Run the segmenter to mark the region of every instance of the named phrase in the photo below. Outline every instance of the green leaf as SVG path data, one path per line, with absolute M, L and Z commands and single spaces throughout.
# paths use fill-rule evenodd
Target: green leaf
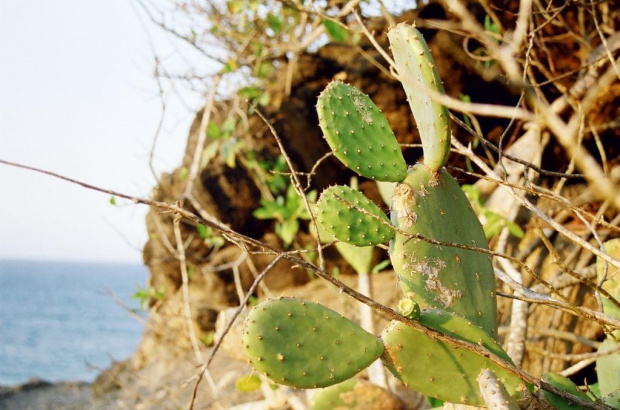
M 208 331 L 210 332 L 206 332 L 201 339 L 202 343 L 206 346 L 210 346 L 213 344 L 214 340 L 215 332 L 213 331 Z
M 247 99 L 253 100 L 260 96 L 260 95 L 262 91 L 260 88 L 252 86 L 247 86 L 249 87 L 243 87 L 243 88 L 239 90 L 239 95 Z
M 220 137 L 220 130 L 217 124 L 213 122 L 209 122 L 208 126 L 207 127 L 207 136 L 212 139 L 216 139 Z
M 220 144 L 217 142 L 219 141 L 215 141 L 210 144 L 203 150 L 203 154 L 201 160 L 201 168 L 205 168 L 210 162 L 217 154 Z
M 235 138 L 230 138 L 222 143 L 221 148 L 221 153 L 225 160 L 226 165 L 230 168 L 234 168 L 236 164 L 236 155 L 239 150 L 243 145 Z
M 338 266 L 336 264 L 333 268 L 332 272 L 332 276 L 335 278 L 338 278 L 340 274 L 340 270 Z
M 277 235 L 283 240 L 284 244 L 288 247 L 293 241 L 299 229 L 299 223 L 297 219 L 291 219 L 281 223 L 276 223 L 276 228 L 275 230 Z
M 390 265 L 391 263 L 392 262 L 388 259 L 382 261 L 377 264 L 372 268 L 371 273 L 376 273 L 380 272 Z
M 261 94 L 257 101 L 260 106 L 266 107 L 269 103 L 270 99 L 270 94 L 267 92 L 265 92 Z
M 116 200 L 114 196 L 111 196 L 109 200 L 110 205 L 115 206 L 116 204 Z
M 223 69 L 224 73 L 229 73 L 234 71 L 237 67 L 237 62 L 234 60 L 231 59 L 227 61 Z
M 199 235 L 202 239 L 206 239 L 206 238 L 210 237 L 211 231 L 210 227 L 205 226 L 201 224 L 200 223 L 197 227 L 197 231 Z
M 236 126 L 236 122 L 234 118 L 227 118 L 222 125 L 222 133 L 226 135 L 226 136 L 230 136 L 235 130 Z
M 180 171 L 180 178 L 183 182 L 184 181 L 188 178 L 189 174 L 189 170 L 185 167 L 182 167 Z
M 511 234 L 517 238 L 521 240 L 524 236 L 524 232 L 520 227 L 520 226 L 510 221 L 506 221 L 506 226 Z
M 220 248 L 221 247 L 225 244 L 225 239 L 221 236 L 216 236 L 209 238 L 204 241 L 206 244 L 216 248 Z
M 242 10 L 243 4 L 244 2 L 241 0 L 230 0 L 226 3 L 229 12 L 234 14 L 239 12 Z
M 250 392 L 258 390 L 261 385 L 261 380 L 257 375 L 253 374 L 251 375 L 243 376 L 236 381 L 236 389 L 241 392 Z
M 267 21 L 268 27 L 272 29 L 275 35 L 279 34 L 281 30 L 282 26 L 281 21 L 279 17 L 271 13 L 268 13 L 267 17 Z
M 336 42 L 342 43 L 347 41 L 348 37 L 348 29 L 342 25 L 333 21 L 334 20 L 323 19 L 322 23 L 326 29 L 327 33 L 331 39 Z
M 486 15 L 485 14 L 484 25 L 485 30 L 495 35 L 492 36 L 493 40 L 497 43 L 499 44 L 500 42 L 499 38 L 500 34 L 500 32 L 499 28 L 496 23 L 492 21 L 490 17 Z
M 287 211 L 283 203 L 283 199 L 280 195 L 275 201 L 261 200 L 261 207 L 256 209 L 252 215 L 258 219 L 273 219 L 284 220 Z
M 505 225 L 505 222 L 500 215 L 492 212 L 486 212 L 485 214 L 487 221 L 483 227 L 484 232 L 487 239 L 490 239 L 501 231 Z

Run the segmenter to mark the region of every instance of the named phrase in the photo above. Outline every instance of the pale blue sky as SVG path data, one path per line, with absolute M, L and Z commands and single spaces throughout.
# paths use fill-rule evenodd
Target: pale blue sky
M 148 153 L 160 114 L 160 103 L 153 74 L 154 63 L 146 32 L 131 0 L 0 0 L 0 158 L 47 169 L 100 186 L 136 195 L 148 196 L 154 183 L 148 167 Z M 110 206 L 108 196 L 45 176 L 0 165 L 0 259 L 13 258 L 118 261 L 141 262 L 141 253 L 132 247 L 141 248 L 146 240 L 145 207 L 120 202 L 116 207 Z M 158 144 L 156 167 L 159 172 L 171 170 L 180 163 L 187 133 L 193 114 L 172 98 L 170 102 L 171 110 Z M 146 21 L 158 54 L 172 61 L 179 54 L 178 45 Z M 197 109 L 201 99 L 188 97 Z M 184 61 L 191 60 L 191 55 L 183 55 Z

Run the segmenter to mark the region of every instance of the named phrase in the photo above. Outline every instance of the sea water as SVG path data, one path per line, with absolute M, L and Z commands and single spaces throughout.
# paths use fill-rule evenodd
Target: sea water
M 33 378 L 38 378 L 53 382 L 63 380 L 76 381 L 80 380 L 91 381 L 97 376 L 99 370 L 109 366 L 112 360 L 123 360 L 130 356 L 137 346 L 143 330 L 142 324 L 128 313 L 127 308 L 137 308 L 139 303 L 129 297 L 135 292 L 138 285 L 144 286 L 148 273 L 144 266 L 120 264 L 0 260 L 0 385 L 11 385 L 23 383 Z M 127 307 L 122 307 L 112 295 L 118 297 Z

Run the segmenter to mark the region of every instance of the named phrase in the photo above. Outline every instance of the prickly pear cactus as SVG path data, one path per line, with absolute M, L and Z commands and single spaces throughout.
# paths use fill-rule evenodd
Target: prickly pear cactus
M 384 362 L 393 374 L 412 389 L 428 396 L 450 402 L 471 405 L 484 405 L 484 400 L 478 388 L 477 377 L 483 369 L 490 369 L 504 385 L 511 396 L 518 395 L 525 388 L 519 378 L 499 366 L 491 360 L 471 351 L 456 348 L 433 338 L 400 322 L 392 321 L 383 332 L 382 337 L 385 345 Z M 511 364 L 511 360 L 498 344 L 486 332 L 472 324 L 469 320 L 441 311 L 429 309 L 422 312 L 419 320 L 421 324 L 461 340 L 480 345 Z
M 370 246 L 390 241 L 390 256 L 406 297 L 398 304 L 401 314 L 427 327 L 467 342 L 481 345 L 511 365 L 510 359 L 497 343 L 495 284 L 490 258 L 485 254 L 450 246 L 435 246 L 411 236 L 415 235 L 450 243 L 485 248 L 487 244 L 483 230 L 467 199 L 454 179 L 443 168 L 449 152 L 450 138 L 447 110 L 417 91 L 432 88 L 439 92 L 443 90 L 424 40 L 411 27 L 399 26 L 389 34 L 397 61 L 404 61 L 398 68 L 423 140 L 424 162 L 408 170 L 397 141 L 384 116 L 368 97 L 353 87 L 339 82 L 330 83 L 320 97 L 317 106 L 321 128 L 335 156 L 351 169 L 368 178 L 381 182 L 384 193 L 393 190 L 390 203 L 392 218 L 391 223 L 378 207 L 359 192 L 343 186 L 332 187 L 324 191 L 315 207 L 317 219 L 325 232 L 320 234 L 322 240 L 336 238 L 349 245 Z M 243 341 L 248 356 L 254 367 L 278 383 L 305 388 L 329 386 L 349 378 L 369 365 L 380 356 L 395 375 L 418 392 L 450 402 L 478 405 L 485 404 L 476 379 L 483 369 L 492 370 L 510 395 L 517 396 L 525 388 L 518 377 L 484 356 L 470 350 L 454 348 L 400 322 L 392 322 L 382 334 L 383 342 L 340 315 L 315 303 L 289 299 L 264 302 L 253 309 L 246 320 Z M 411 77 L 418 85 L 408 89 Z
M 412 294 L 414 299 L 422 308 L 430 307 L 453 312 L 470 320 L 493 336 L 497 336 L 495 284 L 491 261 L 489 255 L 453 247 L 432 245 L 427 242 L 397 233 L 391 244 L 390 256 L 395 270 L 400 279 L 404 294 Z M 454 179 L 444 170 L 434 172 L 419 163 L 411 169 L 406 179 L 395 187 L 392 199 L 392 224 L 408 234 L 418 234 L 441 241 L 485 248 L 487 243 L 483 230 L 467 199 Z
M 330 410 L 334 409 L 341 410 L 399 410 L 403 408 L 403 404 L 398 398 L 388 391 L 367 381 L 355 378 L 316 392 L 311 400 L 310 407 L 311 410 Z
M 599 282 L 603 281 L 602 288 L 609 292 L 615 299 L 620 299 L 620 269 L 608 264 L 600 258 L 597 258 L 597 279 Z M 611 256 L 617 259 L 620 259 L 620 239 L 614 239 L 606 242 L 604 244 L 605 251 Z M 620 320 L 620 309 L 608 299 L 602 296 L 603 308 L 605 314 Z
M 392 28 L 388 33 L 391 48 L 398 73 L 409 102 L 410 107 L 420 134 L 424 153 L 424 164 L 434 172 L 444 166 L 449 155 L 451 134 L 448 111 L 445 107 L 433 100 L 425 90 L 431 90 L 444 94 L 442 83 L 427 44 L 419 31 L 412 26 L 404 23 Z
M 289 298 L 261 302 L 250 311 L 244 323 L 242 341 L 247 355 L 255 369 L 263 373 L 269 378 L 278 383 L 301 388 L 312 388 L 325 387 L 347 380 L 379 358 L 383 351 L 383 345 L 377 337 L 368 333 L 356 324 L 337 313 L 316 303 Z
M 346 186 L 333 186 L 323 191 L 317 205 L 317 219 L 324 229 L 340 240 L 355 246 L 371 246 L 387 242 L 393 238 L 395 233 L 388 218 L 377 206 L 360 192 Z M 363 209 L 367 213 L 362 213 L 357 208 Z
M 320 126 L 327 141 L 336 157 L 352 170 L 365 177 L 382 181 L 401 181 L 406 175 L 407 167 L 400 148 L 386 119 L 379 109 L 367 95 L 350 85 L 336 81 L 329 84 L 319 97 L 317 105 Z
M 616 353 L 598 356 L 596 362 L 596 370 L 598 378 L 598 384 L 602 400 L 608 405 L 616 409 L 620 409 L 620 351 Z M 601 259 L 597 257 L 597 272 L 598 280 L 603 282 L 601 286 L 613 297 L 617 300 L 620 300 L 620 269 L 606 263 Z M 614 239 L 604 243 L 605 250 L 608 254 L 616 259 L 620 259 L 620 239 Z M 602 296 L 603 307 L 604 313 L 619 320 L 620 318 L 620 310 L 608 299 Z M 609 336 L 599 347 L 598 353 L 603 353 L 618 349 L 620 346 L 618 342 Z M 620 331 L 617 330 L 613 333 L 617 339 L 620 335 Z
M 544 373 L 542 379 L 557 388 L 587 401 L 592 401 L 586 394 L 579 390 L 575 384 L 569 379 L 560 375 L 549 373 Z M 547 400 L 555 409 L 564 410 L 573 410 L 579 407 L 578 405 L 569 401 L 550 392 L 544 391 L 544 395 Z

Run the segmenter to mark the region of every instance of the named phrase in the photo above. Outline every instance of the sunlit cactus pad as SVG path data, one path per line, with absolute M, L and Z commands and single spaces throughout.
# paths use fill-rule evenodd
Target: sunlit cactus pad
M 357 246 L 370 246 L 387 242 L 393 238 L 395 233 L 389 220 L 377 205 L 358 191 L 346 186 L 333 186 L 323 191 L 317 205 L 317 219 L 324 229 L 339 240 Z
M 598 349 L 599 356 L 596 361 L 596 370 L 598 378 L 598 385 L 601 396 L 606 403 L 617 409 L 620 408 L 620 353 L 606 354 L 605 353 L 616 350 L 620 347 L 618 343 L 611 338 L 606 338 L 601 344 Z
M 329 84 L 320 96 L 317 105 L 320 126 L 327 141 L 336 157 L 352 170 L 365 177 L 383 181 L 401 181 L 406 175 L 407 168 L 399 145 L 384 115 L 368 96 L 353 86 L 336 81 Z
M 489 255 L 472 250 L 467 250 L 455 247 L 434 245 L 420 239 L 397 233 L 391 244 L 390 257 L 404 293 L 411 296 L 423 308 L 430 307 L 458 313 L 483 328 L 492 336 L 496 336 L 496 302 L 494 273 Z M 458 183 L 444 170 L 433 172 L 421 163 L 411 168 L 406 179 L 395 187 L 392 199 L 392 224 L 403 232 L 412 235 L 418 235 L 444 242 L 487 249 L 487 241 L 479 221 Z
M 334 409 L 341 410 L 399 410 L 403 408 L 403 404 L 395 395 L 384 389 L 365 380 L 354 378 L 316 392 L 310 402 L 310 410 L 330 410 Z
M 475 352 L 455 347 L 431 337 L 400 322 L 392 321 L 382 334 L 385 346 L 384 362 L 393 374 L 411 388 L 425 395 L 450 402 L 471 405 L 483 405 L 484 401 L 478 387 L 477 377 L 483 369 L 490 369 L 504 385 L 512 397 L 522 386 L 521 380 L 489 359 Z M 430 328 L 459 339 L 482 346 L 510 364 L 511 360 L 501 348 L 488 334 L 465 319 L 448 313 L 430 309 L 422 312 L 419 321 Z
M 602 282 L 602 288 L 609 292 L 611 296 L 620 301 L 620 269 L 606 262 L 601 258 L 597 256 L 597 278 L 598 282 Z M 605 241 L 604 246 L 605 251 L 613 258 L 620 260 L 620 238 Z M 604 313 L 616 319 L 620 319 L 620 309 L 606 297 L 601 297 L 603 305 L 603 309 Z
M 446 162 L 449 155 L 451 133 L 449 119 L 449 114 L 446 108 L 434 100 L 426 90 L 430 90 L 444 94 L 444 89 L 432 56 L 426 42 L 420 32 L 411 25 L 403 23 L 392 28 L 388 33 L 388 37 L 398 73 L 409 102 L 422 142 L 424 154 L 424 164 L 433 170 L 439 170 Z
M 542 378 L 546 382 L 563 391 L 569 393 L 587 401 L 592 401 L 584 392 L 580 391 L 576 385 L 568 378 L 557 374 L 545 373 Z M 554 409 L 563 410 L 570 410 L 580 408 L 578 405 L 554 394 L 550 392 L 544 391 L 545 398 L 552 405 Z
M 246 353 L 255 368 L 277 383 L 302 388 L 312 388 L 325 387 L 347 380 L 374 362 L 383 352 L 383 345 L 379 338 L 365 331 L 361 327 L 337 313 L 316 303 L 290 298 L 264 301 L 252 309 L 245 320 L 242 338 Z

